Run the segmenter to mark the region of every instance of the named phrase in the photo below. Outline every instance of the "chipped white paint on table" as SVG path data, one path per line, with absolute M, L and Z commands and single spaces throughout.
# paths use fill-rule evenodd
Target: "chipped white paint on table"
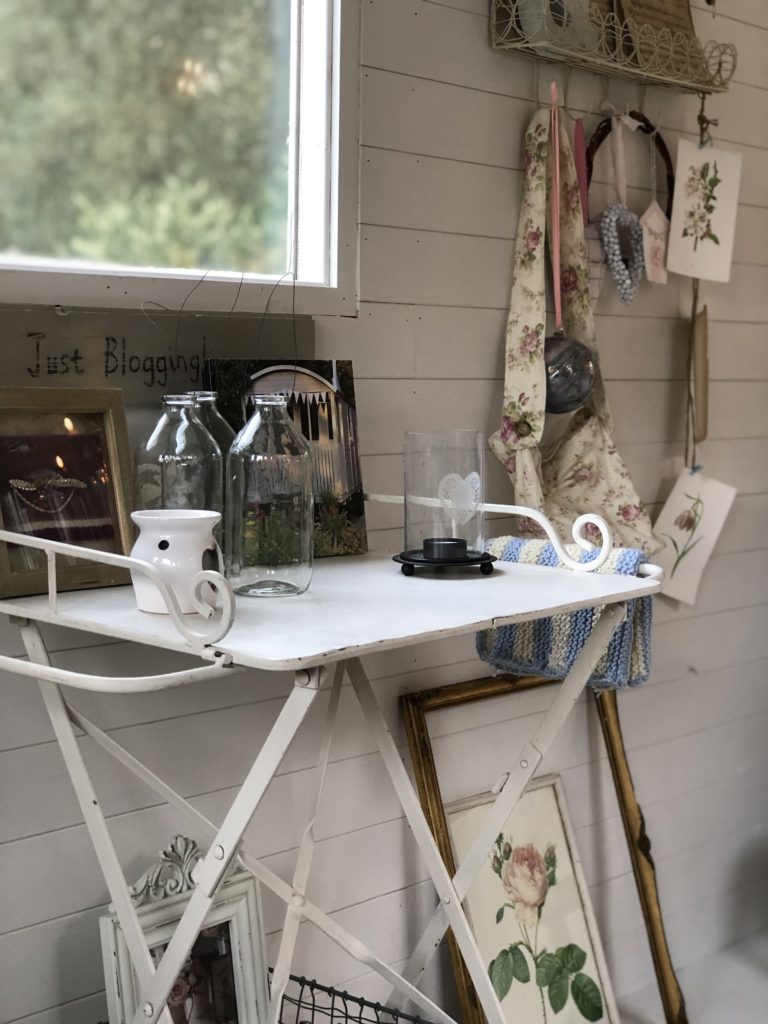
M 456 937 L 490 1024 L 504 1024 L 504 1016 L 460 904 L 498 833 L 583 689 L 595 665 L 625 613 L 625 601 L 657 591 L 658 580 L 594 574 L 498 562 L 491 577 L 466 569 L 460 576 L 421 574 L 406 578 L 386 555 L 369 555 L 318 561 L 310 590 L 299 597 L 270 600 L 238 599 L 233 625 L 221 640 L 207 646 L 182 637 L 170 617 L 138 612 L 130 587 L 0 601 L 0 612 L 14 617 L 20 627 L 31 665 L 0 655 L 0 667 L 36 676 L 128 945 L 141 994 L 132 1023 L 170 1019 L 164 1003 L 204 919 L 227 868 L 236 857 L 287 904 L 283 934 L 273 977 L 271 1021 L 277 1020 L 301 920 L 310 920 L 344 950 L 392 983 L 394 1002 L 414 1002 L 428 1019 L 454 1024 L 451 1018 L 416 988 L 429 959 L 449 925 Z M 511 764 L 508 777 L 473 846 L 453 879 L 448 875 L 359 658 L 367 654 L 588 607 L 604 607 L 603 612 L 583 650 L 536 731 Z M 314 824 L 320 805 L 343 676 L 350 678 L 439 897 L 433 917 L 401 975 L 394 971 L 306 897 L 314 846 Z M 58 684 L 111 692 L 164 688 L 244 668 L 294 672 L 295 684 L 220 827 L 216 826 L 116 742 L 67 703 Z M 81 729 L 191 821 L 211 842 L 195 874 L 196 886 L 159 966 L 152 963 L 90 776 L 80 755 L 75 728 Z M 291 883 L 283 881 L 242 846 L 244 833 L 305 716 L 324 685 L 332 690 L 319 748 L 313 814 L 303 834 Z M 210 663 L 183 673 L 132 679 L 89 677 L 52 668 L 38 627 L 39 621 L 196 655 Z

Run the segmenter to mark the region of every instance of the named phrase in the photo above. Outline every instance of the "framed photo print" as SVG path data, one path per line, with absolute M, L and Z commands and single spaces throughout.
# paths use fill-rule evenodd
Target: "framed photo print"
M 466 909 L 479 948 L 508 1021 L 547 1022 L 554 1013 L 561 1024 L 581 1024 L 585 1021 L 619 1024 L 600 941 L 565 806 L 565 798 L 557 776 L 534 780 L 524 793 L 491 850 L 486 864 L 467 894 Z M 466 855 L 494 797 L 490 793 L 446 806 L 446 822 L 457 863 Z
M 267 973 L 265 963 L 261 907 L 256 880 L 246 871 L 236 871 L 222 884 L 202 930 L 195 941 L 170 993 L 167 1006 L 173 1024 L 267 1024 L 269 1010 Z M 144 892 L 151 891 L 149 902 L 137 907 L 137 914 L 153 958 L 158 964 L 190 897 L 191 871 L 200 855 L 197 845 L 184 837 L 176 837 L 169 850 L 163 852 L 163 860 L 144 876 Z M 126 942 L 116 914 L 100 918 L 102 953 L 104 965 L 109 1024 L 129 1024 L 137 1009 L 137 985 Z
M 122 396 L 118 389 L 59 389 L 41 388 L 0 388 L 0 528 L 15 532 L 119 554 L 129 553 L 131 542 L 128 503 L 130 458 Z M 18 545 L 0 544 L 0 597 L 40 594 L 48 589 L 45 553 Z M 115 567 L 62 557 L 57 558 L 57 589 L 72 590 L 129 582 L 126 572 Z
M 532 781 L 489 851 L 485 866 L 467 896 L 466 911 L 493 984 L 511 1024 L 558 1021 L 562 1024 L 590 1021 L 619 1024 L 598 935 L 559 781 L 551 777 Z M 533 676 L 496 676 L 404 694 L 400 702 L 418 794 L 438 848 L 449 872 L 454 874 L 494 796 L 490 793 L 444 803 L 444 785 L 460 797 L 494 783 L 473 770 L 472 743 L 488 743 L 487 729 L 507 722 L 514 727 L 515 711 L 505 702 L 522 700 L 521 719 L 542 710 L 542 702 L 531 692 L 560 682 Z M 621 731 L 615 690 L 595 692 L 595 700 L 660 994 L 666 1024 L 686 1024 L 685 1002 L 671 961 L 660 907 L 651 845 L 634 789 Z M 462 1024 L 485 1024 L 486 1019 L 457 946 L 449 931 L 448 938 Z M 447 781 L 459 749 L 466 769 Z M 498 770 L 510 767 L 503 747 L 499 749 Z M 471 710 L 467 706 L 488 701 L 490 707 Z

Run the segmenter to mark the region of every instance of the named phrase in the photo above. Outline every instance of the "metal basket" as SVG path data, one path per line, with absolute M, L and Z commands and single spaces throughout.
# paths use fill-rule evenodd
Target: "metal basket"
M 425 1019 L 381 1005 L 302 977 L 290 974 L 290 981 L 283 998 L 279 1020 L 280 1024 L 341 1024 L 346 1021 L 355 1024 L 432 1024 Z M 97 1024 L 110 1024 L 107 1020 Z M 270 968 L 270 981 L 272 972 Z
M 420 1017 L 411 1015 L 321 984 L 316 981 L 292 975 L 282 1002 L 280 1024 L 340 1024 L 347 1021 L 356 1024 L 431 1024 Z

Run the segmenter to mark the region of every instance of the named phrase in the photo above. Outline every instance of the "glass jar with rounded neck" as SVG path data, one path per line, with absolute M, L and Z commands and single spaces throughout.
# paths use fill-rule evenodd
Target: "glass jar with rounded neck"
M 255 412 L 231 444 L 226 467 L 226 507 L 227 511 L 225 567 L 228 578 L 237 594 L 252 597 L 274 597 L 300 594 L 308 589 L 312 572 L 313 512 L 312 467 L 309 443 L 293 424 L 287 412 L 287 397 L 283 395 L 254 396 Z
M 217 393 L 213 391 L 189 391 L 190 397 L 194 398 L 198 406 L 197 413 L 199 418 L 221 449 L 222 455 L 225 459 L 236 433 L 217 408 Z
M 136 510 L 157 509 L 196 509 L 223 512 L 223 456 L 219 446 L 199 418 L 199 406 L 195 398 L 187 394 L 163 396 L 162 414 L 149 439 L 137 449 L 134 459 L 134 497 Z

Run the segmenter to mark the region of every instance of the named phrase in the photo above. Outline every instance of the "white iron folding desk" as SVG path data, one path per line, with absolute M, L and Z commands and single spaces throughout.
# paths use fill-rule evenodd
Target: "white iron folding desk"
M 373 554 L 318 561 L 310 590 L 299 597 L 277 600 L 237 599 L 235 619 L 227 634 L 212 644 L 183 638 L 170 617 L 138 612 L 130 586 L 57 595 L 45 596 L 0 600 L 0 613 L 12 616 L 21 631 L 30 664 L 0 654 L 0 668 L 37 678 L 127 943 L 141 994 L 132 1024 L 168 1019 L 166 999 L 229 865 L 235 856 L 286 903 L 284 929 L 273 978 L 271 1019 L 276 1020 L 302 918 L 312 922 L 353 957 L 386 978 L 401 1004 L 411 999 L 431 1021 L 453 1024 L 453 1019 L 418 991 L 417 983 L 447 927 L 451 926 L 490 1024 L 504 1024 L 504 1015 L 460 904 L 495 838 L 555 737 L 625 613 L 627 600 L 656 592 L 659 581 L 498 562 L 491 577 L 467 570 L 462 577 L 423 575 L 405 578 L 387 556 Z M 519 753 L 475 843 L 453 879 L 447 873 L 360 659 L 373 653 L 582 608 L 605 607 L 587 643 L 530 740 Z M 346 673 L 352 684 L 437 891 L 438 900 L 433 917 L 401 976 L 306 897 L 314 844 L 314 824 L 320 804 L 342 680 Z M 294 685 L 219 828 L 66 701 L 59 684 L 107 693 L 148 691 L 226 675 L 242 667 L 294 673 Z M 210 847 L 195 872 L 196 887 L 160 964 L 154 968 L 91 780 L 79 751 L 75 728 L 81 729 L 210 837 Z M 320 739 L 313 812 L 301 839 L 292 883 L 283 881 L 242 846 L 243 834 L 321 687 L 332 688 L 326 723 Z M 207 663 L 198 668 L 149 677 L 93 677 L 52 667 L 37 623 L 49 623 L 200 656 Z

